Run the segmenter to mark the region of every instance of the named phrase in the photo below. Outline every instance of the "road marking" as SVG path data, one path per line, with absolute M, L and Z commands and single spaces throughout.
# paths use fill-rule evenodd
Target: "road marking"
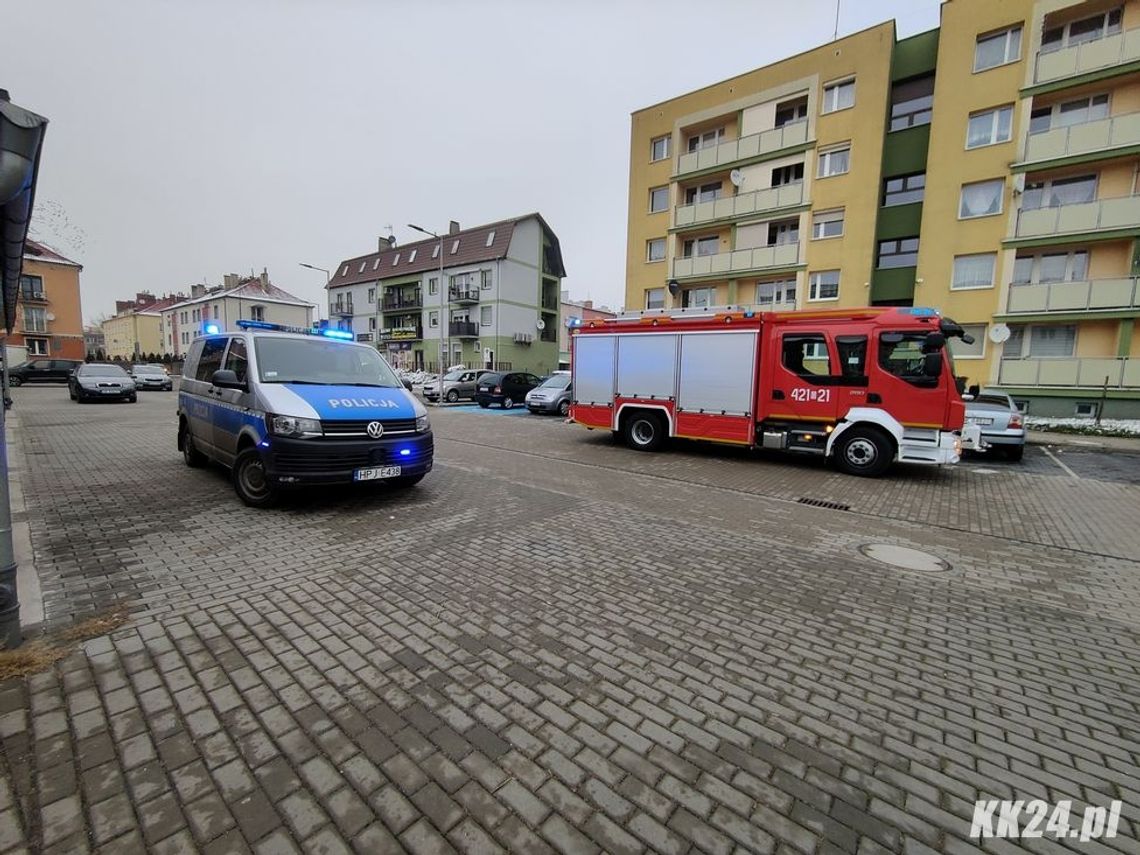
M 1043 452 L 1056 464 L 1073 478 L 1077 480 L 1080 480 L 1079 476 L 1069 467 L 1061 461 L 1046 447 L 1042 446 Z

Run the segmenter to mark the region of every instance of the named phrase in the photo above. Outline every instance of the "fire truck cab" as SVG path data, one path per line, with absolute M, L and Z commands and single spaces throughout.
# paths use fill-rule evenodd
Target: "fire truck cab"
M 633 450 L 657 451 L 670 436 L 823 455 L 850 475 L 879 476 L 895 461 L 929 464 L 957 463 L 962 447 L 978 447 L 978 429 L 964 426 L 965 407 L 956 384 L 947 339 L 957 337 L 969 342 L 961 327 L 932 309 L 910 307 L 776 313 L 724 309 L 644 313 L 572 327 L 573 400 L 570 418 L 586 427 L 615 430 Z

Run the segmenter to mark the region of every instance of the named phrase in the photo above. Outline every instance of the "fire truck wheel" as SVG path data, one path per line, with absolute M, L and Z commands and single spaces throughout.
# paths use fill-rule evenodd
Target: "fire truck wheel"
M 852 427 L 842 434 L 838 441 L 834 454 L 836 464 L 840 470 L 848 474 L 866 477 L 876 477 L 882 474 L 890 465 L 894 457 L 892 444 L 889 438 L 880 430 L 870 427 Z
M 642 411 L 633 413 L 625 418 L 622 427 L 622 432 L 625 443 L 632 449 L 646 452 L 658 450 L 663 444 L 666 438 L 666 432 L 661 419 L 656 413 Z

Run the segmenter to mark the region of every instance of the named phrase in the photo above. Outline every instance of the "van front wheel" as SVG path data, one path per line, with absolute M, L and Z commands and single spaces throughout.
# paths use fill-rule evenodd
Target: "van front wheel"
M 239 452 L 234 462 L 232 474 L 235 490 L 239 498 L 248 506 L 258 508 L 272 507 L 279 497 L 279 492 L 270 485 L 262 457 L 256 448 L 249 447 Z

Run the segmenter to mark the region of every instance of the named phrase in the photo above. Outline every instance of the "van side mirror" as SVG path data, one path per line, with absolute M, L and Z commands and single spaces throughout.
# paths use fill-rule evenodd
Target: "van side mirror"
M 211 377 L 211 383 L 218 388 L 225 388 L 246 390 L 246 384 L 239 379 L 233 370 L 225 369 L 219 369 L 214 371 Z

